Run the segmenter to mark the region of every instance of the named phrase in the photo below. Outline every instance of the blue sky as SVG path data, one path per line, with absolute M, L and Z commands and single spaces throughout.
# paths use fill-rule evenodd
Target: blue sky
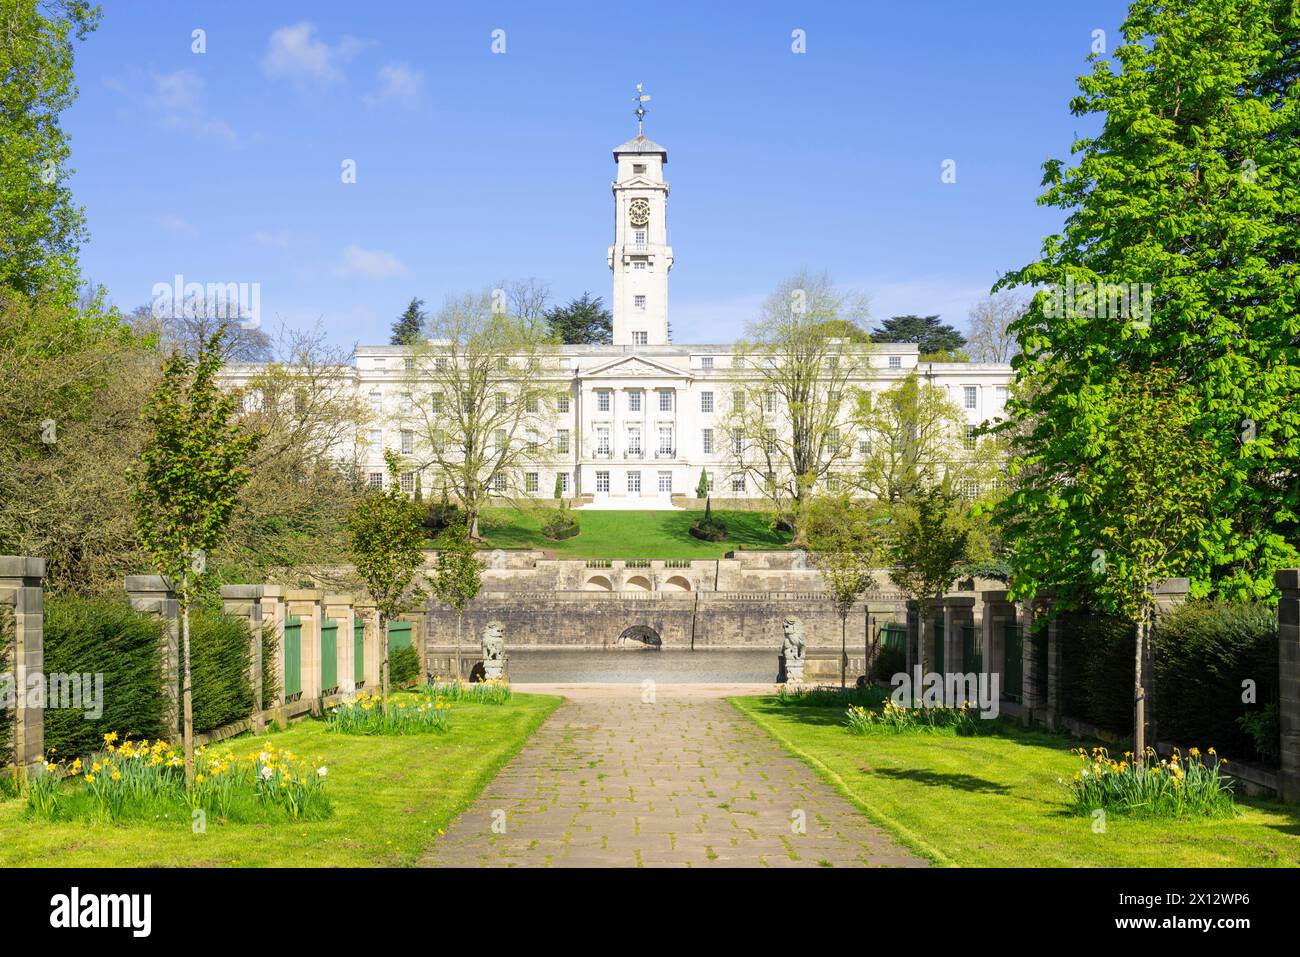
M 91 238 L 82 255 L 83 269 L 123 309 L 150 302 L 152 287 L 181 273 L 189 282 L 259 282 L 264 325 L 323 323 L 338 344 L 386 342 L 392 320 L 413 294 L 436 306 L 444 296 L 514 278 L 544 278 L 561 301 L 589 290 L 608 299 L 611 278 L 604 257 L 612 232 L 612 148 L 635 133 L 632 97 L 637 81 L 653 96 L 645 132 L 669 149 L 669 222 L 676 259 L 670 282 L 670 316 L 677 342 L 729 341 L 780 279 L 801 268 L 828 271 L 840 285 L 868 292 L 875 319 L 902 312 L 935 313 L 964 328 L 968 306 L 1004 271 L 1030 260 L 1061 217 L 1035 205 L 1044 157 L 1067 157 L 1071 138 L 1096 123 L 1070 117 L 1067 106 L 1098 28 L 1113 49 L 1126 4 L 1114 0 L 710 4 L 343 2 L 212 3 L 106 0 L 103 24 L 77 52 L 80 98 L 64 120 L 72 137 L 75 195 L 87 210 Z M 941 183 L 941 163 L 956 162 L 956 183 Z M 792 53 L 791 33 L 805 30 L 806 53 Z M 343 161 L 355 160 L 357 182 L 342 183 Z M 195 29 L 205 30 L 206 53 L 191 52 Z M 493 30 L 504 30 L 505 53 L 492 53 Z

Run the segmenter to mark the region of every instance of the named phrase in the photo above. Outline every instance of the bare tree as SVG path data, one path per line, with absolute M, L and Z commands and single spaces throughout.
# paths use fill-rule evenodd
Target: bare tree
M 944 389 L 925 383 L 913 372 L 887 390 L 877 393 L 866 391 L 859 393 L 854 414 L 855 425 L 863 434 L 865 452 L 856 483 L 867 494 L 881 501 L 893 503 L 910 498 L 922 488 L 936 484 L 954 467 L 966 458 L 966 417 L 961 407 L 951 400 Z
M 273 360 L 274 343 L 255 318 L 249 315 L 237 301 L 217 295 L 212 296 L 192 294 L 176 307 L 159 309 L 149 305 L 138 306 L 129 315 L 130 322 L 139 333 L 157 335 L 164 353 L 179 351 L 194 356 L 200 343 L 209 340 L 223 324 L 227 326 L 227 333 L 223 339 L 222 358 L 228 362 L 260 362 Z
M 500 309 L 504 308 L 508 313 L 532 325 L 542 323 L 549 309 L 551 292 L 549 282 L 531 277 L 527 279 L 498 282 L 493 294 L 498 298 L 496 308 Z
M 433 485 L 442 484 L 464 508 L 469 535 L 477 540 L 479 513 L 492 495 L 505 496 L 519 493 L 523 464 L 541 459 L 550 443 L 558 393 L 568 388 L 557 363 L 558 350 L 544 331 L 544 322 L 500 308 L 500 297 L 489 291 L 450 298 L 429 322 L 429 339 L 413 347 L 407 378 L 407 398 L 398 416 L 419 430 L 421 442 L 411 455 L 417 468 L 432 470 Z
M 850 458 L 852 446 L 846 431 L 855 401 L 851 379 L 861 376 L 869 346 L 831 335 L 839 320 L 859 323 L 867 315 L 864 297 L 837 291 L 828 276 L 800 273 L 783 282 L 764 304 L 758 319 L 750 326 L 746 339 L 736 345 L 736 373 L 731 404 L 720 423 L 736 473 L 752 475 L 781 521 L 791 528 L 795 545 L 806 544 L 807 509 L 815 486 Z
M 1024 314 L 1029 306 L 1030 298 L 1018 292 L 1008 290 L 984 297 L 971 307 L 969 318 L 970 331 L 967 344 L 967 350 L 973 361 L 1006 363 L 1019 352 L 1019 348 L 1014 335 L 1009 330 L 1010 325 Z

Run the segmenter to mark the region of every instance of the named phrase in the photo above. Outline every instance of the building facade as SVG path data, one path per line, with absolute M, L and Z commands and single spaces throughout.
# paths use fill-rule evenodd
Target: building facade
M 547 356 L 544 374 L 554 398 L 529 425 L 528 432 L 503 439 L 527 444 L 537 454 L 521 457 L 508 473 L 496 476 L 490 491 L 503 496 L 553 497 L 558 484 L 564 495 L 608 507 L 665 507 L 675 495 L 693 497 L 703 472 L 716 499 L 762 499 L 764 477 L 741 462 L 739 439 L 727 431 L 734 403 L 754 400 L 758 377 L 729 343 L 686 345 L 669 341 L 668 278 L 675 259 L 667 228 L 666 149 L 641 134 L 614 149 L 614 236 L 606 257 L 612 273 L 612 345 L 568 345 Z M 412 492 L 419 471 L 427 495 L 439 486 L 437 475 L 427 475 L 429 430 L 412 411 L 432 382 L 422 383 L 418 369 L 431 350 L 383 345 L 357 347 L 351 367 L 343 371 L 371 413 L 353 452 L 354 462 L 372 485 L 386 482 L 384 450 L 396 451 L 411 467 L 399 479 Z M 912 373 L 947 392 L 972 427 L 1002 414 L 1011 366 L 963 362 L 922 362 L 915 344 L 874 344 L 864 351 L 854 351 L 842 387 L 882 392 Z M 233 386 L 245 385 L 259 372 L 257 365 L 229 366 L 226 379 Z M 854 435 L 846 419 L 845 446 L 865 449 L 871 436 Z M 852 473 L 855 451 L 843 456 L 842 471 Z M 534 373 L 520 360 L 520 376 Z

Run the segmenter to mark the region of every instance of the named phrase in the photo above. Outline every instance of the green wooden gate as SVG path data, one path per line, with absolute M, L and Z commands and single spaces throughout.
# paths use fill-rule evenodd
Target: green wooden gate
M 1023 654 L 1021 629 L 1015 620 L 1003 622 L 1003 643 L 1004 651 L 1003 674 L 1003 696 L 1018 702 L 1023 699 Z
M 283 642 L 284 668 L 284 692 L 286 701 L 298 700 L 302 693 L 301 672 L 301 621 L 299 617 L 291 615 L 285 618 Z
M 389 654 L 401 648 L 408 648 L 412 646 L 412 623 L 408 621 L 391 621 L 388 625 Z
M 364 636 L 364 621 L 357 619 L 354 623 L 353 641 L 354 655 L 354 682 L 357 689 L 365 685 Z
M 930 670 L 942 674 L 944 670 L 944 623 L 942 618 L 933 619 L 932 627 L 934 656 L 934 663 Z
M 981 630 L 969 623 L 962 625 L 962 668 L 964 673 L 974 672 L 979 673 L 983 672 L 983 650 Z
M 321 695 L 333 694 L 338 689 L 338 631 L 337 620 L 330 618 L 323 618 L 321 626 L 321 650 L 320 680 Z

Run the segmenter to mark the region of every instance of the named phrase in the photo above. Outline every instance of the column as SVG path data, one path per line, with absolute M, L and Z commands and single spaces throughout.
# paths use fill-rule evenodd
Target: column
M 337 652 L 338 686 L 342 695 L 351 696 L 355 694 L 354 620 L 354 604 L 352 595 L 326 595 L 324 599 L 324 615 L 337 623 Z
M 1279 716 L 1281 744 L 1279 783 L 1280 796 L 1285 801 L 1300 802 L 1300 570 L 1290 569 L 1276 572 L 1275 579 L 1281 593 L 1278 609 L 1279 637 Z
M 259 732 L 264 729 L 263 701 L 263 651 L 261 585 L 223 585 L 220 589 L 223 613 L 241 619 L 247 625 L 250 635 L 250 649 L 249 678 L 253 693 L 252 719 L 255 729 Z
M 380 638 L 377 607 L 372 602 L 362 601 L 355 604 L 354 613 L 364 624 L 363 646 L 364 668 L 364 686 L 366 691 L 373 693 L 377 692 L 381 683 L 382 646 Z
M 1036 653 L 1036 645 L 1039 640 L 1045 640 L 1046 636 L 1035 633 L 1037 605 L 1033 602 L 1021 602 L 1021 624 L 1022 674 L 1023 690 L 1021 720 L 1025 726 L 1030 726 L 1043 706 L 1040 697 L 1039 659 Z
M 974 607 L 977 600 L 973 597 L 957 596 L 947 596 L 942 601 L 942 613 L 944 621 L 944 630 L 945 652 L 944 656 L 945 672 L 955 674 L 965 673 L 967 667 L 964 658 L 963 632 L 966 626 L 974 624 Z
M 125 577 L 124 584 L 131 607 L 137 611 L 160 617 L 165 625 L 163 643 L 163 691 L 166 703 L 165 723 L 169 730 L 169 738 L 173 741 L 179 740 L 180 710 L 180 635 L 179 604 L 164 577 L 159 575 L 132 575 Z
M 21 556 L 0 556 L 0 603 L 10 606 L 13 610 L 14 630 L 13 654 L 15 711 L 12 746 L 14 766 L 25 769 L 38 764 L 44 757 L 44 694 L 36 699 L 30 707 L 26 690 L 29 681 L 40 681 L 44 687 L 43 643 L 43 580 L 45 573 L 44 558 Z
M 987 590 L 982 592 L 983 610 L 981 625 L 985 658 L 985 672 L 997 673 L 1001 695 L 1020 695 L 1020 688 L 1011 689 L 1007 685 L 1007 670 L 1005 636 L 1005 628 L 1008 623 L 1015 624 L 1015 607 L 1008 599 L 1007 590 Z

